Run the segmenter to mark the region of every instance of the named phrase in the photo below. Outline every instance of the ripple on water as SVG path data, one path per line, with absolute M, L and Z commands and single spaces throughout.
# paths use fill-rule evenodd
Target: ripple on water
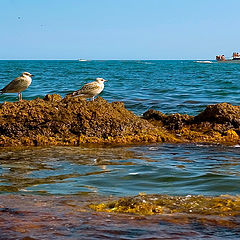
M 144 146 L 116 147 L 55 147 L 18 149 L 14 150 L 2 149 L 0 156 L 1 165 L 0 188 L 1 193 L 12 192 L 18 193 L 25 192 L 33 193 L 64 194 L 72 194 L 82 192 L 96 192 L 100 194 L 110 194 L 118 196 L 129 195 L 137 195 L 139 192 L 172 194 L 176 195 L 195 194 L 211 195 L 228 194 L 234 195 L 239 193 L 238 187 L 240 183 L 240 159 L 238 151 L 238 147 L 227 147 L 215 145 L 185 145 L 155 144 Z

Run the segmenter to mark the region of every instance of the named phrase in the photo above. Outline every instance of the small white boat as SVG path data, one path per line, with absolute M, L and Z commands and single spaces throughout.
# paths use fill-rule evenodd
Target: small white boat
M 193 62 L 200 63 L 212 63 L 212 61 L 206 61 L 208 60 L 204 61 L 206 60 L 202 61 L 195 61 Z
M 84 62 L 89 60 L 83 59 L 78 59 L 78 61 Z

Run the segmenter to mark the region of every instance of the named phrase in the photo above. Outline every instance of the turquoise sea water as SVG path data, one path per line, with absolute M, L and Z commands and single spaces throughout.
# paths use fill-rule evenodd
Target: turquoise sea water
M 128 109 L 140 115 L 151 107 L 166 113 L 175 113 L 173 112 L 185 113 L 194 115 L 203 110 L 206 105 L 221 102 L 229 102 L 233 104 L 240 104 L 240 64 L 228 63 L 224 64 L 220 63 L 205 64 L 192 61 L 90 61 L 86 62 L 72 61 L 0 61 L 0 87 L 4 87 L 8 82 L 16 77 L 22 72 L 27 71 L 35 75 L 31 86 L 23 93 L 24 99 L 32 99 L 38 97 L 43 97 L 47 94 L 57 93 L 63 97 L 68 93 L 79 88 L 85 83 L 95 80 L 96 77 L 102 77 L 109 80 L 106 84 L 104 91 L 101 96 L 109 101 L 124 101 Z M 7 101 L 15 101 L 17 98 L 16 94 L 8 94 L 0 97 L 0 102 Z
M 103 196 L 122 196 L 135 195 L 140 192 L 179 195 L 197 194 L 215 196 L 222 194 L 240 195 L 240 164 L 239 145 L 229 147 L 217 145 L 185 144 L 153 144 L 142 146 L 129 146 L 59 147 L 32 148 L 16 149 L 0 149 L 0 194 L 7 194 L 49 195 L 56 196 L 62 195 L 67 196 L 79 194 L 95 194 Z M 97 77 L 102 77 L 108 80 L 101 96 L 109 101 L 123 101 L 128 109 L 139 115 L 151 108 L 167 113 L 185 113 L 191 115 L 195 115 L 202 111 L 207 105 L 223 102 L 228 102 L 235 105 L 240 105 L 240 64 L 228 63 L 197 63 L 193 61 L 90 61 L 86 62 L 72 61 L 0 61 L 0 87 L 4 87 L 8 82 L 16 77 L 22 72 L 27 71 L 35 75 L 29 88 L 23 92 L 23 98 L 30 100 L 38 97 L 42 98 L 47 94 L 57 93 L 63 97 L 68 93 L 78 89 L 85 83 L 92 81 Z M 0 96 L 0 102 L 17 100 L 17 94 L 6 94 Z M 239 231 L 233 234 L 224 229 L 224 236 L 239 237 Z M 198 233 L 202 231 L 208 233 L 207 229 L 195 229 Z M 124 239 L 142 239 L 130 237 L 123 234 Z M 220 237 L 222 229 L 215 229 Z

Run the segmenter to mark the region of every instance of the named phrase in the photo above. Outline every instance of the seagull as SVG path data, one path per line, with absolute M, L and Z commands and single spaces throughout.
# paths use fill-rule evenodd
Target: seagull
M 86 84 L 82 86 L 82 88 L 67 95 L 71 95 L 71 97 L 78 97 L 87 98 L 91 98 L 91 101 L 93 101 L 95 97 L 103 91 L 104 87 L 104 82 L 108 81 L 102 78 L 96 78 L 96 81 L 91 82 Z
M 18 96 L 20 102 L 22 99 L 22 91 L 23 91 L 28 88 L 32 81 L 32 79 L 31 77 L 35 75 L 33 75 L 28 72 L 23 72 L 21 75 L 13 80 L 6 86 L 2 89 L 0 90 L 0 94 L 7 93 L 18 93 Z

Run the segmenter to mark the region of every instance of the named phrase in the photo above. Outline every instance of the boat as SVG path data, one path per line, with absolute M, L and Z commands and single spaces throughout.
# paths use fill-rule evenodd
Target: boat
M 84 62 L 89 60 L 83 59 L 79 59 L 77 60 L 83 62 L 84 60 Z
M 223 55 L 217 55 L 216 57 L 216 61 L 219 62 L 236 62 L 240 63 L 240 56 L 238 52 L 233 52 L 232 58 L 230 59 L 225 59 L 227 58 Z
M 212 61 L 206 60 L 198 60 L 193 62 L 200 63 L 214 63 Z

